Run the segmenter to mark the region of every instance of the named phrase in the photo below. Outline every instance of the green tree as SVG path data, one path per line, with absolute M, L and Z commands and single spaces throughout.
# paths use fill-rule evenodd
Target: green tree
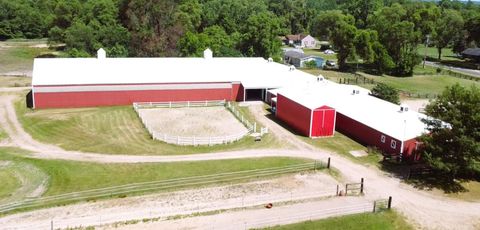
M 201 24 L 202 10 L 202 5 L 197 1 L 199 0 L 183 0 L 179 6 L 178 6 L 177 10 L 174 15 L 175 21 L 177 21 L 181 23 L 187 32 L 188 31 L 197 31 Z
M 467 178 L 480 174 L 480 106 L 480 89 L 474 86 L 466 88 L 457 84 L 449 87 L 431 103 L 426 107 L 425 112 L 431 117 L 423 120 L 428 126 L 429 133 L 422 137 L 423 147 L 423 159 L 434 169 L 440 173 L 442 178 L 447 178 L 450 182 L 457 178 Z
M 339 68 L 342 69 L 347 69 L 346 63 L 347 59 L 353 57 L 355 53 L 355 38 L 357 31 L 356 27 L 353 25 L 354 21 L 353 17 L 349 14 L 348 16 L 343 14 L 339 11 L 328 11 L 319 15 L 315 20 L 312 30 L 316 36 L 327 36 L 335 48 L 339 52 L 337 53 Z
M 368 19 L 371 20 L 371 28 L 377 31 L 378 33 L 380 43 L 385 47 L 389 55 L 395 61 L 395 67 L 392 73 L 399 76 L 412 75 L 414 66 L 420 63 L 420 59 L 417 52 L 417 47 L 421 36 L 421 32 L 415 30 L 415 24 L 405 20 L 408 18 L 407 11 L 399 4 L 394 4 L 390 7 L 383 7 Z
M 239 34 L 228 35 L 221 26 L 213 26 L 205 29 L 204 32 L 200 33 L 187 32 L 179 41 L 178 47 L 179 51 L 182 56 L 195 56 L 199 57 L 203 55 L 203 51 L 207 48 L 210 48 L 213 52 L 214 56 L 221 57 L 237 56 L 241 56 L 241 53 L 235 49 L 236 44 L 238 44 L 238 40 Z
M 130 52 L 135 56 L 177 56 L 177 45 L 178 41 L 183 35 L 185 30 L 181 22 L 174 20 L 174 16 L 177 11 L 177 3 L 173 0 L 126 0 L 122 7 L 122 15 L 123 23 L 130 32 L 131 36 L 130 45 Z
M 399 104 L 400 103 L 399 92 L 397 89 L 384 83 L 379 83 L 372 89 L 371 94 L 371 95 L 376 97 L 390 102 L 395 104 Z
M 200 26 L 204 28 L 216 25 L 221 25 L 228 34 L 231 34 L 235 32 L 239 32 L 243 29 L 244 31 L 245 24 L 250 16 L 256 15 L 260 13 L 264 13 L 268 12 L 267 5 L 265 1 L 261 0 L 212 0 L 210 1 L 206 1 L 203 5 L 202 26 Z
M 258 13 L 260 14 L 253 15 L 248 18 L 245 24 L 245 28 L 242 32 L 242 41 L 240 46 L 242 53 L 248 56 L 255 56 L 267 58 L 271 57 L 275 57 L 279 56 L 281 43 L 277 38 L 277 37 L 281 31 L 280 26 L 280 21 L 274 14 L 270 13 Z
M 438 51 L 438 60 L 441 60 L 442 50 L 444 48 L 452 42 L 454 38 L 462 33 L 464 24 L 462 16 L 455 10 L 446 9 L 442 12 L 441 16 L 437 19 L 435 27 L 435 32 L 433 35 L 433 40 L 436 47 Z
M 368 20 L 367 22 L 367 20 L 370 15 L 377 10 L 383 5 L 383 1 L 381 0 L 347 0 L 343 5 L 342 9 L 343 8 L 345 12 L 351 15 L 355 18 L 355 23 L 357 27 L 362 29 L 367 27 Z

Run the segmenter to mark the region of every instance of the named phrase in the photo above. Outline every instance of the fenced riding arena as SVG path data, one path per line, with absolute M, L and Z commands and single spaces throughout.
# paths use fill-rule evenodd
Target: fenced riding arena
M 248 135 L 253 134 L 260 136 L 268 132 L 266 128 L 257 127 L 256 123 L 247 119 L 241 111 L 237 108 L 235 104 L 224 100 L 217 100 L 213 101 L 195 101 L 173 102 L 149 102 L 133 103 L 133 107 L 144 126 L 153 139 L 176 145 L 211 145 L 232 143 L 239 140 Z

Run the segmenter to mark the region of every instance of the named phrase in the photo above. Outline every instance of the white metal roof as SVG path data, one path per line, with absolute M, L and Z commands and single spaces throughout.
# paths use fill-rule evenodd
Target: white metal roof
M 245 88 L 277 88 L 311 80 L 311 75 L 298 70 L 292 70 L 287 66 L 260 58 L 107 58 L 103 59 L 91 58 L 36 58 L 34 62 L 32 86 L 57 85 L 80 85 L 125 84 L 172 83 L 219 82 L 241 82 Z
M 280 94 L 287 97 L 308 108 L 313 109 L 326 105 L 335 108 L 337 112 L 341 113 L 374 129 L 401 141 L 408 140 L 419 136 L 426 132 L 426 125 L 420 120 L 427 116 L 414 111 L 400 112 L 400 106 L 377 98 L 369 95 L 367 90 L 357 86 L 345 85 L 338 84 L 330 81 L 322 81 L 324 82 L 312 83 L 298 87 L 287 87 L 276 91 Z M 359 94 L 353 94 L 354 90 L 358 90 Z

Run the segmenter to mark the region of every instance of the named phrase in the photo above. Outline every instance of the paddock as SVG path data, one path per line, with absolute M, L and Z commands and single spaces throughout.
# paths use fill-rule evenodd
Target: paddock
M 194 104 L 183 107 L 178 104 L 160 106 L 144 107 L 136 108 L 138 114 L 143 123 L 154 139 L 158 139 L 170 143 L 182 145 L 206 145 L 226 143 L 235 141 L 240 139 L 252 131 L 249 129 L 232 114 L 223 104 L 213 104 L 215 105 L 202 106 Z

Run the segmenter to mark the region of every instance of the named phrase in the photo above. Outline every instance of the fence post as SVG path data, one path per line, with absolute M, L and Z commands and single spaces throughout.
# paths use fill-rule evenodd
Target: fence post
M 193 140 L 193 145 L 197 144 L 196 143 L 195 144 L 196 140 L 194 135 Z
M 361 182 L 360 193 L 363 194 L 364 186 L 364 178 L 361 178 Z
M 390 209 L 391 209 L 392 197 L 393 196 L 389 196 L 387 208 Z
M 373 208 L 373 213 L 375 213 L 376 209 L 376 201 L 374 201 Z
M 190 105 L 190 101 L 187 101 L 187 106 L 189 109 Z
M 254 122 L 253 127 L 253 132 L 256 133 L 256 122 Z
M 337 183 L 336 190 L 336 196 L 340 195 L 339 194 L 339 186 Z
M 173 107 L 172 106 L 172 102 L 170 100 L 169 104 L 169 108 Z
M 329 156 L 327 163 L 327 167 L 329 170 L 330 166 L 330 163 L 331 159 Z
M 177 135 L 177 145 L 179 145 L 180 139 L 179 135 L 178 137 Z
M 345 187 L 345 196 L 347 196 L 348 190 L 348 184 L 346 184 Z

